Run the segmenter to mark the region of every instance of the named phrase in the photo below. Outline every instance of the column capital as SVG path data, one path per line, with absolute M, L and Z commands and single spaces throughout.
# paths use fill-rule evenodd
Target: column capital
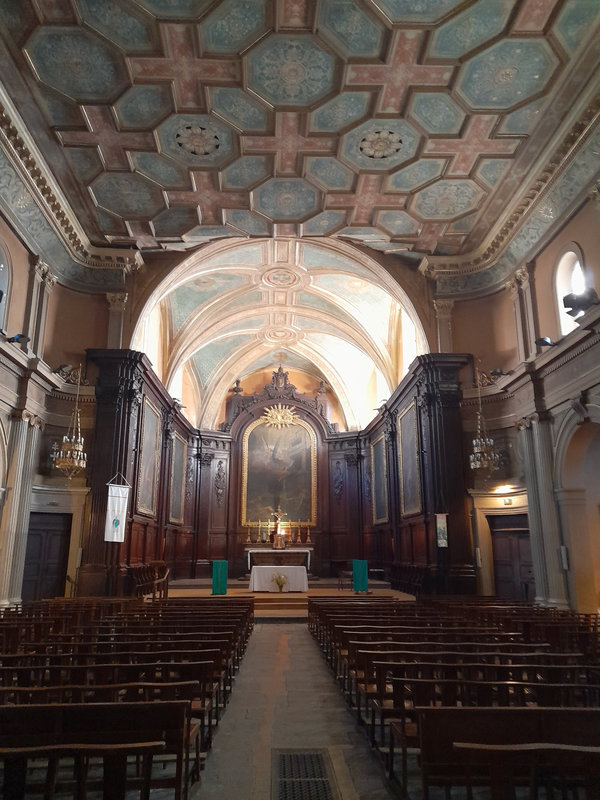
M 111 312 L 124 312 L 125 310 L 128 299 L 128 293 L 107 293 L 106 298 Z
M 49 265 L 39 257 L 37 257 L 31 265 L 30 269 L 37 279 L 46 286 L 48 290 L 52 289 L 56 283 L 56 279 L 52 273 Z
M 445 319 L 450 317 L 455 303 L 455 301 L 451 299 L 437 299 L 433 301 L 433 304 L 437 319 Z
M 37 428 L 44 431 L 45 425 L 45 420 L 38 415 L 25 409 L 20 410 L 16 410 L 12 415 L 13 419 L 25 422 L 30 427 Z
M 530 276 L 526 265 L 516 270 L 515 275 L 516 280 L 519 282 L 521 289 L 526 290 L 529 288 Z

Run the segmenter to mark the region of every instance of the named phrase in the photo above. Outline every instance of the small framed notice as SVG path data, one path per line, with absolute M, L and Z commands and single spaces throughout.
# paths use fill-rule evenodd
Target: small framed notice
M 437 546 L 447 548 L 448 546 L 448 538 L 447 521 L 448 515 L 444 513 L 435 515 Z

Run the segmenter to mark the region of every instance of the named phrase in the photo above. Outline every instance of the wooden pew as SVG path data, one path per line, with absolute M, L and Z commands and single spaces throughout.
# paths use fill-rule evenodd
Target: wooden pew
M 152 786 L 164 786 L 173 789 L 176 800 L 182 797 L 186 746 L 186 729 L 189 704 L 186 700 L 169 702 L 74 704 L 0 706 L 0 746 L 4 761 L 4 797 L 16 800 L 27 796 L 25 773 L 28 754 L 37 748 L 48 756 L 50 773 L 55 769 L 55 760 L 62 754 L 72 750 L 80 758 L 83 769 L 83 753 L 98 752 L 108 758 L 113 745 L 126 750 L 128 745 L 150 745 L 150 752 L 159 747 L 175 757 L 175 774 L 166 778 L 151 778 Z M 118 762 L 119 786 L 123 784 L 126 764 L 121 755 Z M 15 788 L 23 787 L 23 794 L 11 794 L 6 789 L 7 785 L 13 793 Z
M 454 747 L 454 742 L 476 742 L 482 744 L 510 745 L 532 743 L 571 745 L 597 748 L 600 740 L 600 709 L 533 708 L 417 708 L 423 795 L 424 800 L 428 800 L 430 786 L 441 786 L 449 790 L 453 786 L 464 786 L 475 780 L 490 786 L 490 775 L 484 764 L 480 774 L 475 773 L 473 764 L 466 751 L 460 751 Z

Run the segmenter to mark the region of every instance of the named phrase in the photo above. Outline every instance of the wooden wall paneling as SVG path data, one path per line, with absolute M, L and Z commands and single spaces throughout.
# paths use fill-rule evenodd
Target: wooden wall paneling
M 104 542 L 104 532 L 107 493 L 106 484 L 119 472 L 134 487 L 138 453 L 139 425 L 144 370 L 150 368 L 150 364 L 143 354 L 131 351 L 113 350 L 87 350 L 87 359 L 100 367 L 95 389 L 96 397 L 96 416 L 94 430 L 94 456 L 90 471 L 90 524 L 88 534 L 84 543 L 78 581 L 78 594 L 83 595 L 100 595 L 121 591 L 125 573 L 123 559 L 127 557 L 127 546 Z

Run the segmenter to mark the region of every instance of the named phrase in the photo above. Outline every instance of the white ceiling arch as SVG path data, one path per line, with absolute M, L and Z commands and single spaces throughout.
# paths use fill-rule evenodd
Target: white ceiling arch
M 180 264 L 152 293 L 142 311 L 132 339 L 132 348 L 145 350 L 155 363 L 160 362 L 159 377 L 170 388 L 187 369 L 196 392 L 190 415 L 202 429 L 218 427 L 224 399 L 236 379 L 277 365 L 283 352 L 290 357 L 291 368 L 303 371 L 317 383 L 323 379 L 339 405 L 348 430 L 366 425 L 374 413 L 374 392 L 388 397 L 407 370 L 401 352 L 416 355 L 428 350 L 422 325 L 406 293 L 377 262 L 350 246 L 329 240 L 302 240 L 282 238 L 208 245 Z M 157 337 L 156 320 L 163 320 L 163 329 Z

